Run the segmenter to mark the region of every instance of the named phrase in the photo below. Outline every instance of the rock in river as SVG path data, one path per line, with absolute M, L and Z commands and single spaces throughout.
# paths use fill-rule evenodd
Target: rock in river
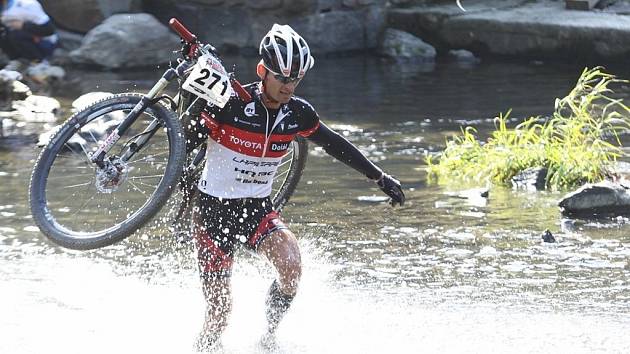
M 615 182 L 611 181 L 606 181 L 594 184 L 586 184 L 577 190 L 566 195 L 559 203 L 560 208 L 564 214 L 592 215 L 595 214 L 613 214 L 617 215 L 630 214 L 630 181 L 625 180 Z

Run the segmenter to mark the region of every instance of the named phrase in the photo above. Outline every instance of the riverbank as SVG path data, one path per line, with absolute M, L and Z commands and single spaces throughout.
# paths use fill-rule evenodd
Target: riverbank
M 564 1 L 543 0 L 534 2 L 528 1 L 463 1 L 467 12 L 463 12 L 454 4 L 420 6 L 403 9 L 391 9 L 388 13 L 387 26 L 411 33 L 434 45 L 439 52 L 455 49 L 466 49 L 482 57 L 496 57 L 519 58 L 531 60 L 567 60 L 584 63 L 604 63 L 625 60 L 630 53 L 630 16 L 627 15 L 629 7 L 619 3 L 601 10 L 579 11 L 566 9 Z
M 55 54 L 54 61 L 67 67 L 81 65 L 112 70 L 154 66 L 167 62 L 178 43 L 178 37 L 165 27 L 170 17 L 177 17 L 204 41 L 212 43 L 222 52 L 256 57 L 259 40 L 273 22 L 288 23 L 306 38 L 316 57 L 333 56 L 348 53 L 388 53 L 382 49 L 387 29 L 397 29 L 410 33 L 435 47 L 439 56 L 451 50 L 465 49 L 482 58 L 502 58 L 547 61 L 569 61 L 581 64 L 607 64 L 625 59 L 630 52 L 630 0 L 600 0 L 598 8 L 588 11 L 566 10 L 564 0 L 461 0 L 465 12 L 458 7 L 455 1 L 373 0 L 354 1 L 340 0 L 319 1 L 301 0 L 290 6 L 277 1 L 252 2 L 230 1 L 205 2 L 157 0 L 139 2 L 129 1 L 108 7 L 95 0 L 64 6 L 68 1 L 41 1 L 60 29 L 61 47 Z

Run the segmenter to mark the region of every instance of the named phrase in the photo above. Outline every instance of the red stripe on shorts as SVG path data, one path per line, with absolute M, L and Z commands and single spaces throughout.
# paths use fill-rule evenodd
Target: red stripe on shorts
M 280 218 L 278 211 L 272 211 L 264 217 L 261 221 L 257 229 L 252 237 L 248 241 L 254 249 L 256 248 L 258 243 L 261 238 L 276 230 L 280 228 L 286 228 Z

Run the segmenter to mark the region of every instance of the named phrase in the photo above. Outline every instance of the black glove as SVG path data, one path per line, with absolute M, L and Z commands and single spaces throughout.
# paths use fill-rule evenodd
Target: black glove
M 402 206 L 404 204 L 405 198 L 400 182 L 396 179 L 389 175 L 384 173 L 380 179 L 376 181 L 377 184 L 381 190 L 391 198 L 390 204 L 394 207 L 397 203 Z

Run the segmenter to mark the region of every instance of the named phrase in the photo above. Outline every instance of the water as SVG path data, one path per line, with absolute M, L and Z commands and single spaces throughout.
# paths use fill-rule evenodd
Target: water
M 528 64 L 491 63 L 475 66 L 446 63 L 434 65 L 403 65 L 369 58 L 319 59 L 315 70 L 298 90 L 315 105 L 323 119 L 360 147 L 368 156 L 403 181 L 408 199 L 404 207 L 394 209 L 369 197 L 382 195 L 369 181 L 313 147 L 299 188 L 283 215 L 299 238 L 303 254 L 304 274 L 299 296 L 280 327 L 276 353 L 486 352 L 629 353 L 630 339 L 624 335 L 630 328 L 630 221 L 624 217 L 590 221 L 563 220 L 556 205 L 562 193 L 525 193 L 492 186 L 489 199 L 463 199 L 453 195 L 479 185 L 428 185 L 423 167 L 424 154 L 443 149 L 445 136 L 458 131 L 463 123 L 475 124 L 483 134 L 492 128 L 492 117 L 513 107 L 513 118 L 550 113 L 554 98 L 564 95 L 575 82 L 581 68 Z M 0 314 L 0 353 L 82 352 L 189 352 L 203 320 L 204 303 L 191 249 L 174 244 L 158 222 L 128 240 L 100 250 L 81 252 L 58 248 L 43 239 L 28 214 L 26 189 L 35 152 L 28 137 L 13 135 L 0 141 Z M 264 262 L 243 252 L 234 271 L 234 310 L 219 353 L 266 352 L 257 344 L 264 327 L 264 294 L 274 275 Z M 79 73 L 77 81 L 57 94 L 66 107 L 75 96 L 93 90 L 118 91 L 147 89 L 158 72 L 134 73 Z M 253 78 L 246 71 L 254 62 L 234 59 L 243 82 Z M 549 228 L 559 242 L 552 244 L 542 243 L 540 235 Z M 42 126 L 30 124 L 20 129 L 35 132 Z

